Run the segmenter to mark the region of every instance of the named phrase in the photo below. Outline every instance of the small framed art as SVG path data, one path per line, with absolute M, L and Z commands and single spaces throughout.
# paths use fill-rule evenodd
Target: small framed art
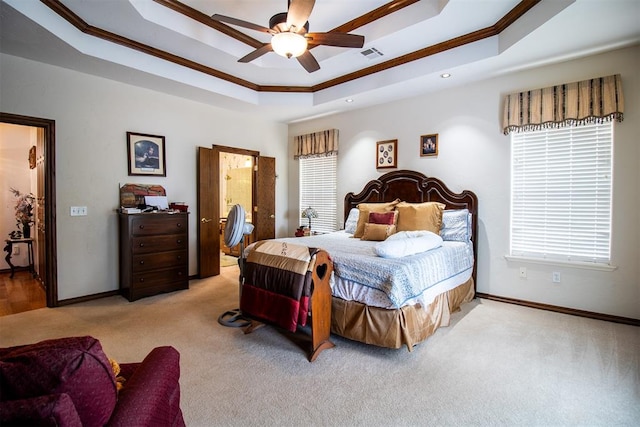
M 138 175 L 155 176 L 166 176 L 165 141 L 165 137 L 163 136 L 144 134 L 131 132 L 127 132 L 128 156 L 128 171 L 130 176 Z
M 422 135 L 420 138 L 420 156 L 424 157 L 425 156 L 437 156 L 438 152 L 438 134 L 431 134 L 429 135 Z
M 378 141 L 376 148 L 376 168 L 380 169 L 383 168 L 397 168 L 397 140 L 388 140 L 386 141 Z
M 29 157 L 28 155 L 29 165 L 30 169 L 34 169 L 36 166 L 36 146 L 32 146 L 29 151 Z

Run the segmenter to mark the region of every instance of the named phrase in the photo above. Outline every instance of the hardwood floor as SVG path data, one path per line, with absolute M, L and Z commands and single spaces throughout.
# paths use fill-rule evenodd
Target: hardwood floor
M 0 316 L 4 316 L 40 308 L 46 307 L 46 298 L 45 291 L 38 280 L 34 279 L 31 274 L 27 269 L 16 270 L 13 279 L 10 278 L 10 271 L 0 273 Z

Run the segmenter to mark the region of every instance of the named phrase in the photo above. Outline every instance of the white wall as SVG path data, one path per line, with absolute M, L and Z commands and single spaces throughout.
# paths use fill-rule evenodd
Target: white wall
M 495 295 L 625 317 L 640 319 L 640 180 L 640 145 L 638 141 L 640 129 L 640 46 L 614 52 L 510 74 L 461 87 L 375 107 L 289 125 L 289 175 L 294 178 L 298 173 L 297 162 L 292 160 L 293 136 L 336 127 L 340 132 L 340 149 L 338 169 L 339 218 L 342 212 L 343 196 L 350 191 L 359 192 L 366 182 L 391 169 L 375 169 L 375 141 L 398 138 L 398 168 L 415 170 L 440 178 L 454 191 L 469 189 L 475 192 L 479 200 L 478 291 Z M 509 93 L 587 79 L 618 73 L 622 75 L 626 106 L 624 122 L 615 124 L 612 263 L 619 267 L 612 272 L 534 264 L 509 262 L 505 258 L 509 248 L 510 139 L 501 132 L 502 100 Z M 419 157 L 419 136 L 432 133 L 439 133 L 439 155 L 435 157 Z M 298 210 L 298 189 L 293 179 L 289 189 L 289 210 L 293 212 Z M 561 284 L 554 284 L 551 279 L 553 270 L 562 272 Z M 528 267 L 527 279 L 519 279 L 519 266 Z M 290 222 L 290 234 L 296 227 Z
M 118 289 L 118 241 L 116 212 L 119 202 L 119 185 L 127 182 L 164 185 L 169 201 L 185 201 L 190 207 L 190 275 L 197 274 L 196 222 L 198 218 L 196 210 L 196 147 L 216 144 L 260 151 L 261 155 L 275 157 L 278 177 L 276 181 L 276 234 L 284 234 L 289 227 L 283 213 L 286 205 L 287 171 L 287 125 L 264 121 L 258 117 L 242 115 L 206 105 L 101 78 L 2 54 L 0 58 L 0 110 L 9 113 L 52 119 L 56 121 L 56 163 L 58 278 L 59 300 L 73 298 Z M 128 176 L 126 131 L 166 136 L 167 178 Z M 69 206 L 88 206 L 87 217 L 70 217 Z

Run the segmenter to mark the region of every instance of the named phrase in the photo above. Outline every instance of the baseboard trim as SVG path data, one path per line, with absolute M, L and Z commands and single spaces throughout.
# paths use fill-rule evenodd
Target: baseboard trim
M 121 293 L 117 290 L 113 290 L 115 291 L 111 291 L 95 294 L 79 297 L 66 299 L 62 300 L 58 300 L 58 306 L 64 306 L 78 303 L 85 302 L 112 296 L 118 295 Z
M 90 301 L 107 297 L 115 296 L 116 295 L 120 295 L 120 290 L 110 291 L 101 293 L 88 295 L 80 297 L 73 298 L 62 300 L 58 300 L 57 306 L 64 306 L 84 302 Z M 197 277 L 195 276 L 190 276 L 189 279 L 190 280 Z
M 476 297 L 495 301 L 507 303 L 554 312 L 589 318 L 636 326 L 640 326 L 640 319 L 636 319 L 610 315 L 582 310 L 540 303 L 505 297 L 482 293 L 476 293 Z

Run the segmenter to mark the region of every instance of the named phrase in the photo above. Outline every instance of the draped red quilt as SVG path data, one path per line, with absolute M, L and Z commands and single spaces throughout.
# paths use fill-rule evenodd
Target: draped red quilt
M 305 326 L 307 320 L 311 290 L 312 272 L 315 262 L 315 255 L 319 249 L 283 242 L 270 240 L 257 242 L 248 254 L 245 265 L 244 280 L 240 302 L 240 308 L 243 314 L 277 325 L 294 333 L 298 325 Z

